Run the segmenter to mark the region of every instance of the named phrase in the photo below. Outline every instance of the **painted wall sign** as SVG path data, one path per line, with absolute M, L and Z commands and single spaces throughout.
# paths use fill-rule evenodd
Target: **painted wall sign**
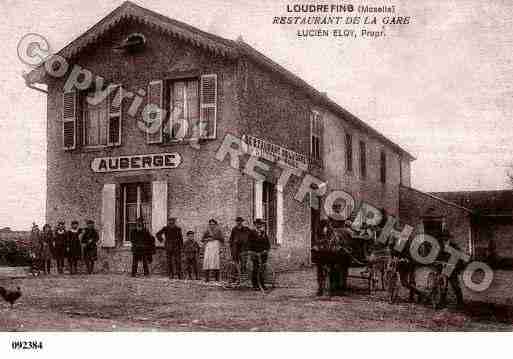
M 181 162 L 181 156 L 177 153 L 160 153 L 158 154 L 152 154 L 136 155 L 113 157 L 94 158 L 91 163 L 91 167 L 94 172 L 102 173 L 111 172 L 142 170 L 163 169 L 169 169 L 176 168 Z
M 243 150 L 247 153 L 254 156 L 260 157 L 273 162 L 277 162 L 288 166 L 306 171 L 308 170 L 308 160 L 307 156 L 272 143 L 250 135 L 243 135 Z

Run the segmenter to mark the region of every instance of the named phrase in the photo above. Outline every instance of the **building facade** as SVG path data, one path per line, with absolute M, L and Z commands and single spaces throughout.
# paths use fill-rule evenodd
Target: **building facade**
M 278 268 L 292 268 L 309 263 L 311 239 L 319 220 L 324 216 L 322 197 L 307 195 L 297 198 L 307 173 L 328 184 L 327 190 L 343 190 L 353 195 L 357 201 L 364 201 L 398 216 L 400 184 L 410 186 L 411 155 L 294 75 L 240 40 L 235 41 L 224 39 L 163 16 L 126 1 L 90 29 L 59 52 L 69 65 L 67 73 L 58 75 L 50 60 L 26 76 L 28 86 L 47 85 L 47 191 L 46 222 L 94 219 L 101 232 L 100 263 L 106 271 L 123 271 L 127 269 L 130 248 L 127 236 L 137 217 L 143 217 L 148 228 L 154 233 L 164 225 L 168 217 L 176 217 L 183 230 L 194 230 L 199 238 L 211 217 L 218 220 L 227 238 L 236 216 L 241 216 L 251 223 L 257 217 L 264 218 L 273 244 L 272 259 Z M 232 154 L 221 155 L 228 140 L 243 153 L 235 163 Z M 256 170 L 260 175 L 251 175 L 247 168 L 268 167 L 268 171 Z M 294 173 L 286 183 L 280 180 L 286 170 Z M 148 113 L 150 121 L 141 121 Z M 161 259 L 154 262 L 159 268 Z

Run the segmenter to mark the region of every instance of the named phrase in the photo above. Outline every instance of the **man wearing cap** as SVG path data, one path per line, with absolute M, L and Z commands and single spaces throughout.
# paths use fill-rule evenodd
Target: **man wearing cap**
M 167 260 L 168 274 L 169 278 L 174 278 L 175 274 L 179 279 L 182 279 L 182 272 L 181 265 L 182 259 L 183 237 L 181 228 L 176 225 L 176 218 L 170 217 L 168 220 L 168 224 L 158 231 L 156 234 L 157 239 L 161 242 L 164 240 L 163 235 L 165 238 L 165 247 Z
M 254 222 L 256 228 L 250 233 L 247 246 L 248 250 L 251 254 L 252 268 L 253 266 L 252 277 L 252 284 L 254 289 L 258 289 L 260 288 L 265 290 L 264 276 L 263 269 L 267 261 L 268 252 L 270 249 L 270 242 L 265 230 L 265 222 L 258 217 Z
M 248 241 L 251 231 L 248 227 L 243 225 L 244 220 L 242 217 L 238 217 L 235 219 L 236 225 L 232 229 L 229 241 L 230 241 L 230 251 L 232 259 L 234 262 L 239 264 L 241 272 L 243 273 L 245 272 L 247 247 Z
M 144 226 L 144 221 L 141 217 L 137 219 L 136 226 L 130 233 L 129 239 L 132 245 L 131 247 L 132 253 L 132 269 L 131 276 L 135 277 L 137 273 L 139 261 L 143 261 L 143 270 L 145 276 L 149 276 L 148 257 L 148 250 L 153 242 L 154 238 L 150 233 Z
M 94 264 L 97 259 L 97 244 L 99 241 L 99 236 L 98 232 L 95 228 L 94 221 L 88 219 L 86 228 L 83 232 L 81 241 L 84 246 L 83 250 L 84 260 L 87 270 L 87 274 L 93 274 L 94 270 Z

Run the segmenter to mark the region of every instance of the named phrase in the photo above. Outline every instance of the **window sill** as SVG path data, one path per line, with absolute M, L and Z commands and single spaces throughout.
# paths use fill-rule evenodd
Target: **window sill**
M 95 152 L 114 148 L 122 146 L 120 145 L 102 145 L 98 146 L 84 146 L 80 148 L 85 152 Z
M 149 145 L 171 146 L 173 145 L 188 144 L 193 142 L 200 143 L 205 142 L 214 141 L 218 138 L 213 137 L 215 138 L 210 138 L 190 139 L 180 139 L 164 141 L 161 142 L 149 143 Z

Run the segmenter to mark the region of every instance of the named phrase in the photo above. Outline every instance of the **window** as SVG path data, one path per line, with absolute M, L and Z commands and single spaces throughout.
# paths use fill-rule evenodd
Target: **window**
M 380 180 L 382 183 L 386 183 L 387 170 L 386 165 L 386 155 L 385 151 L 381 151 L 380 156 Z
M 198 79 L 193 79 L 189 80 L 171 81 L 168 84 L 169 108 L 169 118 L 165 133 L 165 141 L 188 139 L 199 136 L 197 129 L 199 122 L 200 109 L 199 96 L 199 83 Z
M 84 128 L 84 145 L 89 147 L 100 146 L 107 146 L 107 101 L 102 101 L 99 103 L 92 104 L 93 101 L 89 101 L 90 96 L 87 94 L 82 95 L 82 116 Z M 99 94 L 94 94 L 91 96 L 102 96 Z
M 101 92 L 84 92 L 80 93 L 81 113 L 83 136 L 83 145 L 86 147 L 97 147 L 111 145 L 121 145 L 121 102 L 122 98 L 121 93 L 121 85 L 109 85 L 109 87 Z
M 266 231 L 269 238 L 272 243 L 275 243 L 276 238 L 277 208 L 276 203 L 277 193 L 276 188 L 274 184 L 269 182 L 263 182 L 263 193 L 262 197 L 263 209 L 263 218 L 266 223 Z
M 361 178 L 364 179 L 366 178 L 367 174 L 366 154 L 366 144 L 364 141 L 360 141 L 360 170 Z
M 346 170 L 350 173 L 353 169 L 353 150 L 352 139 L 352 135 L 348 133 L 347 132 L 345 137 L 346 141 Z
M 310 115 L 311 140 L 311 149 L 310 154 L 311 158 L 315 161 L 320 161 L 322 158 L 322 130 L 323 126 L 320 114 L 316 111 L 312 111 Z
M 137 218 L 142 217 L 144 220 L 145 229 L 146 227 L 149 231 L 151 227 L 151 210 L 152 206 L 151 191 L 151 183 L 130 183 L 122 185 L 122 190 L 123 202 L 122 206 L 123 210 L 123 235 L 124 241 L 128 241 L 131 230 L 135 228 Z

